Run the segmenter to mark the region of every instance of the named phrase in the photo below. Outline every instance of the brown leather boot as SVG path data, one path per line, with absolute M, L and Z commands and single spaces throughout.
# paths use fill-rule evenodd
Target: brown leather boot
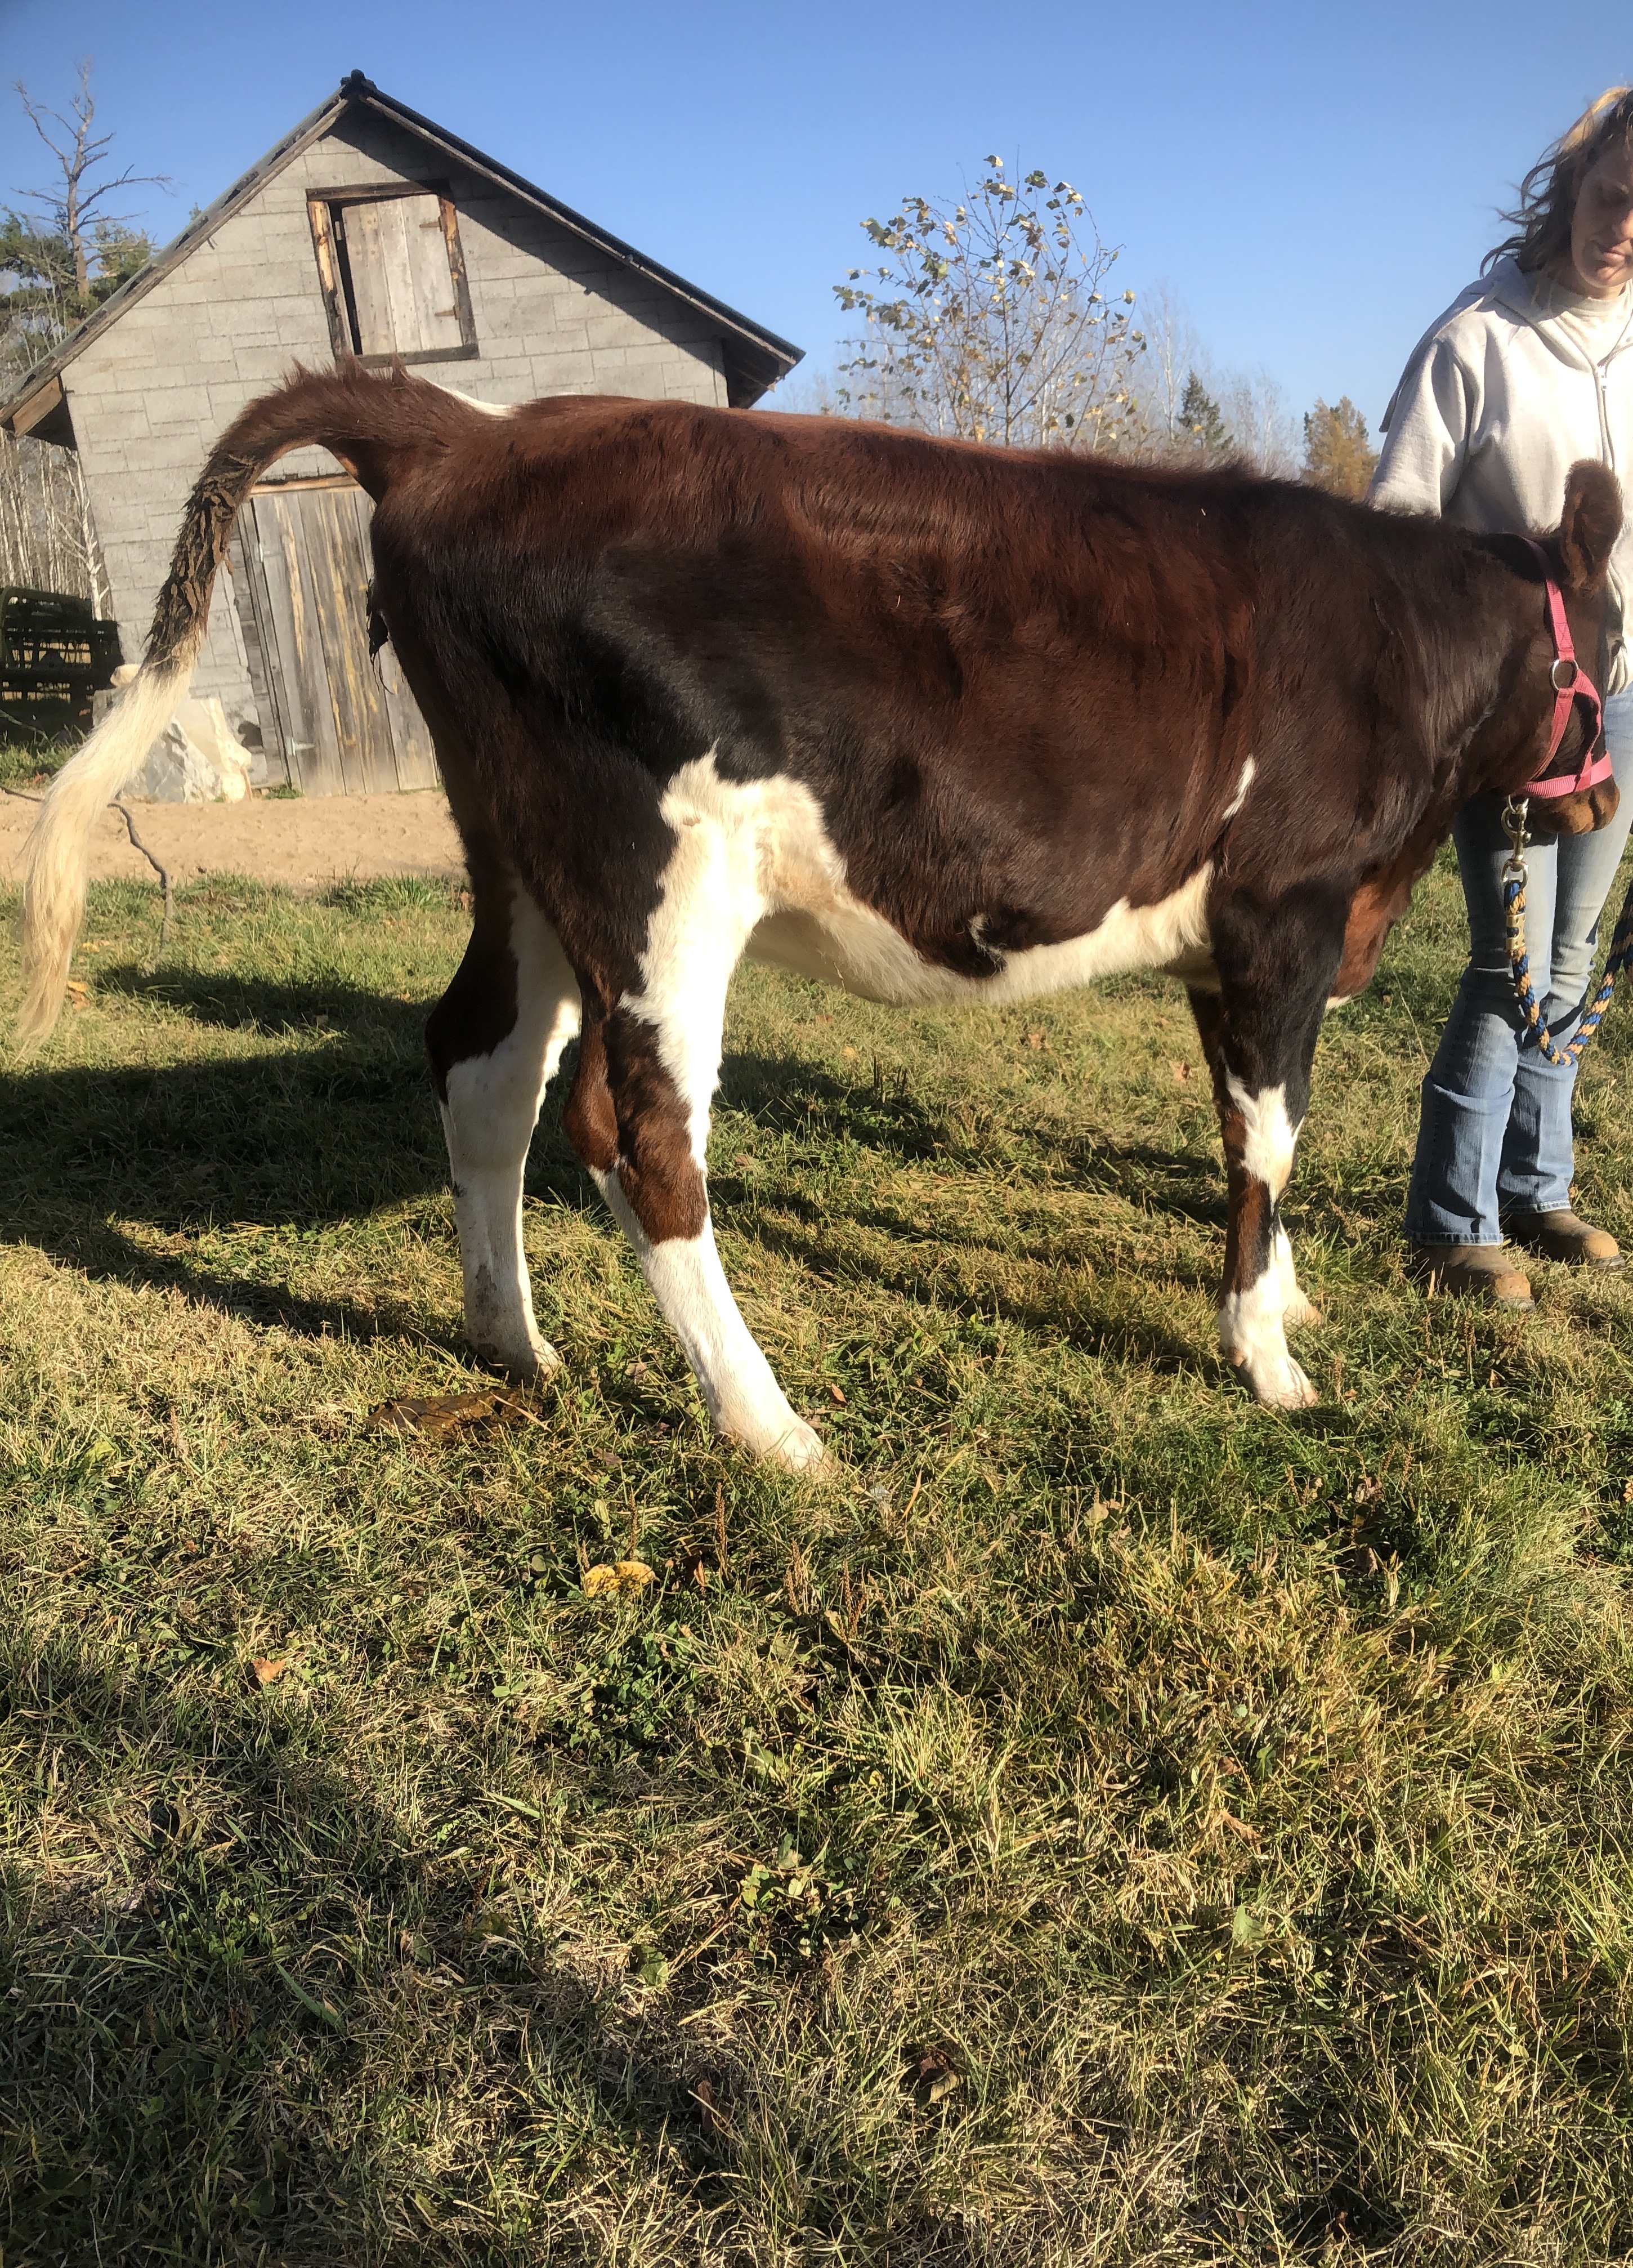
M 1534 1305 L 1528 1279 L 1514 1264 L 1507 1251 L 1501 1246 L 1438 1245 L 1409 1245 L 1411 1271 L 1433 1291 L 1476 1297 L 1506 1310 L 1519 1312 L 1529 1311 Z
M 1515 1214 L 1506 1223 L 1510 1237 L 1526 1249 L 1568 1265 L 1585 1266 L 1607 1271 L 1621 1270 L 1627 1262 L 1615 1240 L 1607 1232 L 1586 1224 L 1567 1210 Z

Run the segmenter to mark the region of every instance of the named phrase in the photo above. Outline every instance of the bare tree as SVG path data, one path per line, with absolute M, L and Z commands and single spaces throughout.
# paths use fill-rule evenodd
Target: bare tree
M 63 181 L 48 188 L 14 188 L 12 193 L 41 210 L 36 215 L 65 240 L 72 264 L 73 287 L 82 315 L 92 306 L 92 266 L 98 259 L 98 232 L 129 230 L 133 216 L 102 210 L 102 200 L 127 188 L 144 184 L 171 188 L 171 176 L 137 176 L 129 168 L 111 179 L 92 185 L 89 176 L 107 163 L 113 134 L 92 135 L 96 103 L 91 89 L 92 59 L 85 56 L 77 65 L 77 86 L 66 115 L 35 99 L 20 79 L 12 83 L 38 135 L 58 162 Z
M 758 406 L 791 415 L 831 416 L 844 414 L 845 406 L 838 398 L 838 382 L 829 372 L 804 364 L 777 381 Z
M 1262 364 L 1250 372 L 1233 372 L 1221 383 L 1219 404 L 1241 461 L 1261 474 L 1280 478 L 1296 478 L 1299 464 L 1298 428 L 1281 385 Z
M 20 81 L 14 84 L 26 112 L 61 170 L 61 180 L 46 188 L 14 190 L 33 211 L 6 209 L 0 223 L 0 267 L 10 281 L 0 300 L 0 387 L 40 360 L 150 255 L 149 241 L 127 214 L 109 211 L 105 201 L 121 189 L 142 183 L 168 188 L 167 176 L 136 176 L 129 167 L 103 181 L 92 178 L 107 165 L 112 135 L 94 133 L 95 106 L 88 57 L 77 65 L 77 85 L 66 115 L 36 100 Z M 77 452 L 0 434 L 0 583 L 41 588 L 87 598 L 104 619 L 112 615 L 111 594 Z
M 1147 341 L 1139 387 L 1143 429 L 1137 442 L 1138 454 L 1157 460 L 1193 460 L 1198 452 L 1210 462 L 1234 461 L 1255 471 L 1276 477 L 1296 477 L 1298 468 L 1298 428 L 1280 384 L 1262 364 L 1250 371 L 1218 369 L 1199 338 L 1194 320 L 1173 285 L 1164 279 L 1142 297 L 1142 326 Z
M 111 593 L 92 522 L 78 453 L 0 431 L 0 586 L 19 585 L 87 598 L 102 619 L 113 616 Z
M 1140 367 L 1138 392 L 1147 446 L 1159 452 L 1164 444 L 1174 444 L 1179 437 L 1181 404 L 1193 377 L 1205 383 L 1209 367 L 1190 314 L 1171 281 L 1161 277 L 1141 298 L 1141 328 L 1147 348 Z

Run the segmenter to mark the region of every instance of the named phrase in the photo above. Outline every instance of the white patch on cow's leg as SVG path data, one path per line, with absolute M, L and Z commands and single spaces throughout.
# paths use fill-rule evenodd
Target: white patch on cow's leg
M 764 910 L 762 876 L 768 858 L 766 814 L 757 799 L 722 788 L 706 759 L 676 775 L 660 807 L 676 838 L 640 957 L 641 990 L 623 997 L 620 1009 L 651 1027 L 684 1115 L 693 1160 L 704 1186 L 710 1103 L 719 1071 L 726 989 L 745 944 Z M 697 1235 L 651 1237 L 635 1213 L 616 1170 L 595 1176 L 633 1247 L 655 1298 L 693 1366 L 714 1425 L 755 1455 L 798 1469 L 813 1465 L 824 1455 L 820 1439 L 791 1409 L 739 1312 L 720 1264 L 709 1216 Z
M 1243 1371 L 1257 1400 L 1277 1408 L 1310 1407 L 1319 1398 L 1307 1375 L 1288 1352 L 1284 1324 L 1316 1319 L 1298 1287 L 1289 1239 L 1273 1211 L 1291 1176 L 1299 1129 L 1288 1119 L 1284 1084 L 1253 1092 L 1227 1070 L 1225 1085 L 1241 1122 L 1241 1146 L 1235 1163 L 1250 1182 L 1262 1185 L 1262 1203 L 1272 1209 L 1261 1270 L 1254 1280 L 1224 1293 L 1217 1314 L 1221 1349 L 1226 1359 Z
M 512 903 L 510 941 L 517 968 L 517 1016 L 512 1027 L 489 1053 L 461 1058 L 448 1068 L 444 1113 L 463 1277 L 467 1335 L 476 1353 L 519 1379 L 555 1369 L 560 1359 L 537 1330 L 522 1235 L 522 1186 L 526 1155 L 544 1091 L 565 1047 L 580 1027 L 579 990 L 554 930 L 518 886 Z
M 1273 1199 L 1279 1200 L 1291 1176 L 1300 1126 L 1291 1124 L 1286 1112 L 1284 1084 L 1254 1094 L 1227 1072 L 1226 1087 L 1241 1115 L 1245 1130 L 1241 1162 L 1244 1171 L 1267 1186 Z M 1288 1234 L 1278 1219 L 1274 1233 L 1273 1262 L 1284 1288 L 1286 1321 L 1296 1325 L 1318 1323 L 1321 1318 L 1298 1287 Z
M 697 1237 L 651 1241 L 629 1206 L 615 1173 L 594 1175 L 627 1236 L 661 1311 L 677 1336 L 698 1381 L 715 1428 L 742 1443 L 751 1455 L 801 1469 L 818 1463 L 825 1454 L 820 1437 L 792 1410 L 739 1310 L 719 1260 L 710 1221 Z
M 1225 1082 L 1228 1094 L 1241 1116 L 1244 1131 L 1240 1164 L 1248 1175 L 1265 1183 L 1273 1199 L 1278 1201 L 1291 1175 L 1301 1121 L 1297 1127 L 1287 1117 L 1284 1083 L 1254 1093 L 1227 1070 Z
M 1224 1084 L 1243 1118 L 1243 1169 L 1266 1186 L 1272 1197 L 1280 1197 L 1293 1174 L 1293 1158 L 1304 1120 L 1296 1128 L 1286 1112 L 1286 1086 L 1267 1086 L 1255 1095 L 1227 1072 Z M 1281 1308 L 1291 1325 L 1320 1322 L 1320 1313 L 1303 1294 L 1293 1263 L 1293 1246 L 1278 1219 L 1271 1263 L 1284 1293 Z
M 1284 1324 L 1285 1280 L 1273 1248 L 1269 1266 L 1245 1291 L 1225 1294 L 1219 1306 L 1218 1322 L 1221 1350 L 1226 1360 L 1243 1372 L 1257 1400 L 1271 1406 L 1291 1409 L 1312 1406 L 1319 1398 L 1310 1379 L 1288 1351 Z

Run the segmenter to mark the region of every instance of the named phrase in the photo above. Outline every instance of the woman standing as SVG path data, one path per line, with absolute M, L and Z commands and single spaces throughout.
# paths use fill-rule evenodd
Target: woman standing
M 1384 421 L 1387 437 L 1369 499 L 1383 508 L 1435 512 L 1483 532 L 1548 528 L 1556 523 L 1569 466 L 1596 457 L 1617 473 L 1633 502 L 1633 86 L 1605 93 L 1526 176 L 1512 235 L 1416 350 Z M 1568 1264 L 1620 1269 L 1624 1260 L 1614 1238 L 1571 1211 L 1573 1067 L 1550 1065 L 1525 1033 L 1510 974 L 1499 875 L 1509 850 L 1497 797 L 1479 796 L 1460 815 L 1453 836 L 1470 919 L 1471 956 L 1426 1079 L 1405 1226 L 1416 1271 L 1440 1285 L 1519 1309 L 1533 1305 L 1529 1283 L 1503 1241 Z M 1633 590 L 1633 524 L 1625 524 L 1610 567 L 1609 650 L 1588 665 L 1606 698 L 1604 733 L 1622 799 L 1616 816 L 1600 832 L 1536 843 L 1528 851 L 1527 937 L 1533 983 L 1556 1044 L 1569 1041 L 1586 1005 L 1600 915 L 1633 821 L 1633 708 L 1626 618 Z

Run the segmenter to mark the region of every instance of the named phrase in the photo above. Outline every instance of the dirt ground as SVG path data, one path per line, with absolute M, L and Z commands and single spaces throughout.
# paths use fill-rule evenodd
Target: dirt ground
M 130 806 L 138 833 L 180 887 L 205 872 L 235 872 L 300 890 L 321 888 L 338 880 L 395 874 L 463 875 L 461 850 L 445 798 L 438 791 L 344 798 L 259 799 L 206 806 L 136 803 Z M 91 870 L 93 880 L 124 878 L 157 883 L 152 868 L 129 843 L 123 821 L 111 809 L 101 815 L 94 835 Z M 0 877 L 15 882 L 21 847 L 37 814 L 37 805 L 18 792 L 0 792 Z

